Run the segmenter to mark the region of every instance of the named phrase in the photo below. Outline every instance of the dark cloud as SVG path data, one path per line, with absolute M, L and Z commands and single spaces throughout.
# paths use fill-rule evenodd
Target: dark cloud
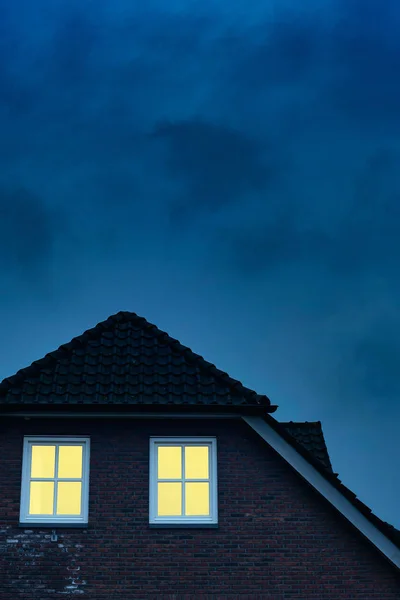
M 400 344 L 398 336 L 393 334 L 392 327 L 381 328 L 360 340 L 355 345 L 352 365 L 355 365 L 355 373 L 366 396 L 371 396 L 377 399 L 398 399 L 400 391 L 400 384 L 398 373 L 400 362 Z M 354 380 L 354 371 L 351 376 Z
M 30 84 L 19 77 L 16 71 L 16 63 L 22 51 L 22 42 L 15 33 L 13 28 L 13 24 L 6 6 L 0 5 L 0 115 L 4 111 L 6 118 L 11 117 L 19 117 L 30 112 L 35 104 L 36 95 L 35 91 Z
M 390 123 L 391 130 L 400 128 L 400 79 L 398 75 L 400 71 L 400 39 L 397 31 L 400 25 L 397 1 L 387 0 L 379 5 L 372 0 L 351 0 L 339 3 L 338 19 L 337 26 L 332 34 L 333 64 L 335 75 L 332 84 L 327 90 L 335 106 L 354 120 L 367 122 L 374 127 L 378 123 Z
M 12 190 L 2 188 L 0 192 L 0 270 L 4 277 L 15 275 L 19 278 L 32 280 L 45 274 L 51 263 L 53 255 L 56 236 L 61 232 L 64 226 L 61 221 L 61 216 L 54 211 L 50 210 L 38 196 L 24 189 Z
M 309 128 L 320 114 L 325 121 L 340 116 L 366 128 L 382 127 L 400 130 L 400 38 L 398 34 L 400 22 L 397 0 L 385 0 L 381 5 L 373 0 L 337 0 L 330 10 L 316 10 L 314 5 L 301 11 L 277 9 L 258 25 L 227 32 L 217 43 L 218 51 L 232 58 L 221 66 L 221 76 L 228 91 L 240 104 L 242 111 L 250 102 L 253 107 L 260 101 L 265 104 L 265 115 L 277 96 L 282 99 L 280 110 L 281 127 L 284 131 L 295 121 Z M 294 112 L 288 122 L 285 114 Z
M 119 27 L 119 34 L 125 42 L 137 51 L 133 55 L 139 55 L 143 61 L 162 63 L 168 64 L 173 59 L 173 65 L 189 61 L 195 61 L 204 48 L 207 35 L 212 32 L 212 28 L 216 21 L 215 16 L 208 14 L 201 15 L 191 10 L 167 13 L 167 11 L 153 12 L 139 9 L 129 15 Z M 147 57 L 143 54 L 147 50 Z
M 298 82 L 308 75 L 310 70 L 322 60 L 321 51 L 324 45 L 323 30 L 323 24 L 318 21 L 315 16 L 306 14 L 295 18 L 292 13 L 279 12 L 274 18 L 264 22 L 261 26 L 243 31 L 232 39 L 222 39 L 220 43 L 220 51 L 229 51 L 233 59 L 228 70 L 232 84 L 243 89 L 244 93 L 254 93 L 261 90 L 273 92 L 275 86 Z
M 218 231 L 218 243 L 225 245 L 226 257 L 233 267 L 242 275 L 250 277 L 260 277 L 288 265 L 320 262 L 326 256 L 331 253 L 333 241 L 328 233 L 314 229 L 301 230 L 290 216 L 278 216 L 268 224 L 243 227 L 236 231 L 228 230 Z
M 90 72 L 92 54 L 95 52 L 96 44 L 99 40 L 99 33 L 96 28 L 96 23 L 88 15 L 82 11 L 76 11 L 71 13 L 65 14 L 60 17 L 59 26 L 56 32 L 53 45 L 49 49 L 49 58 L 53 66 L 52 73 L 53 77 L 58 81 L 62 81 L 64 85 L 77 85 L 84 81 Z
M 400 156 L 391 149 L 381 149 L 374 153 L 366 162 L 359 176 L 355 175 L 352 195 L 344 210 L 330 203 L 325 206 L 325 217 L 318 222 L 309 222 L 309 207 L 296 199 L 280 205 L 269 205 L 256 224 L 221 228 L 218 232 L 218 244 L 225 249 L 225 256 L 241 274 L 260 277 L 274 269 L 292 265 L 306 265 L 329 271 L 335 276 L 364 275 L 369 271 L 385 274 L 396 269 L 400 258 Z
M 27 86 L 21 83 L 16 79 L 12 75 L 7 69 L 0 66 L 0 111 L 3 107 L 9 116 L 16 117 L 20 117 L 32 111 L 35 105 L 36 94 Z
M 167 162 L 171 175 L 185 184 L 186 188 L 184 196 L 172 209 L 176 217 L 181 210 L 183 214 L 194 214 L 206 211 L 214 211 L 233 204 L 244 195 L 267 189 L 276 181 L 277 172 L 273 167 L 275 160 L 272 156 L 272 149 L 264 147 L 252 137 L 232 128 L 198 120 L 161 124 L 154 130 L 154 136 L 167 142 Z
M 335 380 L 331 382 L 335 389 L 340 388 L 345 401 L 354 396 L 366 404 L 364 406 L 374 405 L 378 408 L 383 401 L 388 408 L 392 402 L 397 405 L 400 389 L 400 383 L 398 375 L 400 360 L 400 342 L 397 332 L 400 325 L 396 316 L 388 314 L 381 314 L 372 319 L 370 323 L 366 324 L 361 332 L 354 334 L 339 345 L 337 369 L 334 370 Z

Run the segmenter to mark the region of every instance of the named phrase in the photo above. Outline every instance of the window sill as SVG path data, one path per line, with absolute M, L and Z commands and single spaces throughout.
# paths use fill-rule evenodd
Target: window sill
M 33 522 L 35 523 L 25 523 L 19 522 L 18 527 L 26 529 L 39 529 L 37 528 L 44 529 L 66 529 L 75 528 L 84 529 L 88 529 L 89 527 L 88 523 L 67 523 L 55 522 L 51 523 L 47 522 L 41 523 Z
M 182 522 L 183 523 L 149 523 L 149 528 L 173 529 L 218 529 L 218 523 L 189 523 L 191 522 L 186 523 Z

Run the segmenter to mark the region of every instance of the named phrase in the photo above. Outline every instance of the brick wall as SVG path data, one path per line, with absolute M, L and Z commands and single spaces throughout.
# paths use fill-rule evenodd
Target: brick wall
M 292 598 L 307 600 L 400 600 L 400 580 L 395 570 L 312 490 L 244 423 L 231 421 L 56 421 L 9 421 L 0 425 L 0 600 L 42 600 L 73 596 L 101 600 L 207 598 L 230 599 L 239 598 L 281 600 Z M 18 528 L 20 484 L 23 435 L 89 435 L 91 439 L 91 463 L 89 525 L 86 529 L 57 529 L 58 540 L 52 542 L 49 529 Z M 149 435 L 216 435 L 218 439 L 219 529 L 149 529 L 148 522 Z

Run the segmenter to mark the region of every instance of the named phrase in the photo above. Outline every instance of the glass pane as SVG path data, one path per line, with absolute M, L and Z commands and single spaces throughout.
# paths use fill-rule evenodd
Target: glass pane
M 158 446 L 158 479 L 178 479 L 182 477 L 182 450 L 180 446 Z
M 82 478 L 82 446 L 76 446 L 66 445 L 64 446 L 59 446 L 58 471 L 58 478 Z
M 190 516 L 207 516 L 210 514 L 209 509 L 209 483 L 205 482 L 189 482 L 185 484 L 185 515 Z
M 179 482 L 169 482 L 167 483 L 158 483 L 158 516 L 182 516 L 182 484 Z
M 56 515 L 81 515 L 81 482 L 58 482 L 57 508 Z
M 200 479 L 208 479 L 209 475 L 209 446 L 185 446 L 185 478 Z
M 53 514 L 54 482 L 44 481 L 37 482 L 33 480 L 30 484 L 30 495 L 29 514 L 48 515 Z
M 54 478 L 55 462 L 55 446 L 47 445 L 32 445 L 31 466 L 31 478 Z

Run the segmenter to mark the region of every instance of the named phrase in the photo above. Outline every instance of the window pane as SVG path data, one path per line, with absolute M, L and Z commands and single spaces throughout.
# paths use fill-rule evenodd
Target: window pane
M 178 479 L 182 477 L 182 449 L 178 446 L 158 446 L 158 479 Z
M 209 450 L 208 446 L 185 446 L 185 478 L 200 479 L 208 479 L 209 475 Z
M 205 482 L 192 482 L 185 484 L 185 515 L 190 516 L 209 516 L 209 483 Z
M 81 482 L 58 482 L 57 509 L 57 515 L 81 515 Z
M 65 445 L 59 447 L 58 470 L 58 478 L 82 478 L 82 446 Z
M 158 516 L 178 516 L 182 515 L 182 484 L 179 482 L 171 482 L 169 483 L 158 483 Z
M 31 472 L 31 478 L 50 478 L 54 477 L 55 463 L 55 446 L 43 445 L 32 445 Z
M 42 481 L 32 481 L 30 484 L 30 495 L 29 514 L 49 515 L 53 514 L 54 485 L 54 482 Z

